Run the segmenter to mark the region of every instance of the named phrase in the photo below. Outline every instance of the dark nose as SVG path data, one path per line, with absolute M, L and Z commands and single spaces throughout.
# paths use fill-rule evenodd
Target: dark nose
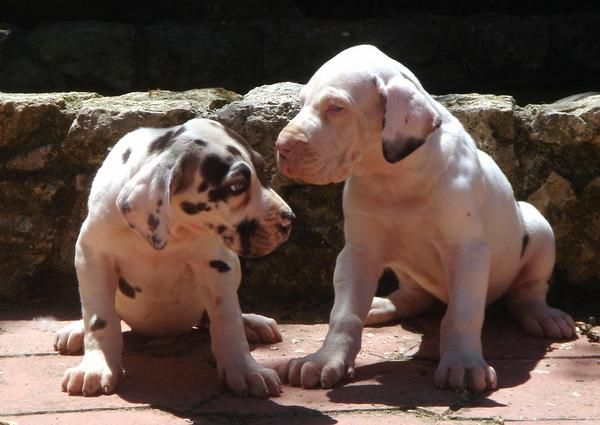
M 287 228 L 291 226 L 296 217 L 294 213 L 290 210 L 284 210 L 280 213 L 281 221 L 280 219 L 280 224 L 283 228 Z

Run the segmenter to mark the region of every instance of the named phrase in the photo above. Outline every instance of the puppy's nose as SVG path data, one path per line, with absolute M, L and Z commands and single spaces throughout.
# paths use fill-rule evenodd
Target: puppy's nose
M 294 213 L 290 210 L 285 209 L 287 210 L 282 210 L 280 214 L 280 220 L 279 225 L 280 225 L 282 229 L 286 229 L 290 228 L 292 224 L 296 217 Z
M 296 148 L 298 146 L 306 142 L 305 137 L 301 137 L 300 135 L 295 135 L 288 133 L 282 133 L 276 142 L 276 149 L 280 156 L 284 159 L 292 153 Z

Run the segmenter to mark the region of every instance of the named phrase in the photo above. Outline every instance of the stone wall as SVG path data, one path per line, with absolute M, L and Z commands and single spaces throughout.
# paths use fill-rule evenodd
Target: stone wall
M 279 131 L 299 109 L 297 95 L 301 86 L 293 83 L 281 83 L 255 88 L 243 96 L 220 89 L 195 90 L 183 92 L 153 91 L 106 97 L 92 93 L 0 94 L 0 249 L 0 303 L 63 295 L 76 298 L 76 284 L 72 262 L 74 245 L 79 227 L 86 213 L 86 198 L 95 171 L 112 145 L 125 133 L 139 126 L 172 126 L 197 116 L 213 118 L 236 130 L 264 155 L 275 187 L 291 205 L 299 218 L 289 241 L 274 253 L 264 258 L 243 261 L 242 298 L 249 305 L 294 304 L 300 300 L 305 305 L 331 297 L 331 279 L 336 255 L 343 245 L 341 202 L 341 185 L 317 186 L 298 185 L 276 174 L 273 144 Z M 481 147 L 495 158 L 512 182 L 519 199 L 528 199 L 544 213 L 555 229 L 558 251 L 556 280 L 564 284 L 600 288 L 600 100 L 600 96 L 581 96 L 553 104 L 519 106 L 508 96 L 464 94 L 437 97 L 462 121 Z
M 164 16 L 152 16 L 151 22 L 134 20 L 134 12 L 119 2 L 112 12 L 122 16 L 121 20 L 79 10 L 83 17 L 100 16 L 97 20 L 51 22 L 52 18 L 65 13 L 53 11 L 54 5 L 31 6 L 32 14 L 39 13 L 38 7 L 50 9 L 35 22 L 10 23 L 10 14 L 0 16 L 0 92 L 39 92 L 84 90 L 112 94 L 159 89 L 182 91 L 190 88 L 219 86 L 242 92 L 262 84 L 275 81 L 306 81 L 318 66 L 344 48 L 361 43 L 374 44 L 412 69 L 431 93 L 439 93 L 476 91 L 519 95 L 520 99 L 551 101 L 568 93 L 597 89 L 600 69 L 600 11 L 594 10 L 583 13 L 561 13 L 538 15 L 512 15 L 488 13 L 466 16 L 428 15 L 402 12 L 401 7 L 394 15 L 349 21 L 305 19 L 290 0 L 262 1 L 263 11 L 248 0 L 211 1 L 207 10 L 199 12 L 199 3 L 176 6 L 170 3 Z M 85 9 L 106 8 L 106 3 L 86 4 Z M 77 4 L 68 7 L 77 13 Z M 545 1 L 543 11 L 550 10 Z M 575 7 L 569 10 L 585 10 Z

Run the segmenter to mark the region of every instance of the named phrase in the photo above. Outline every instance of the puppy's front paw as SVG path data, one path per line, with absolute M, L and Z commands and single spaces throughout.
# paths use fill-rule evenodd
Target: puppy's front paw
M 246 337 L 249 343 L 274 343 L 282 341 L 282 337 L 277 327 L 277 323 L 274 319 L 260 315 L 254 314 L 242 314 Z
M 434 377 L 436 386 L 440 388 L 451 388 L 457 390 L 462 390 L 464 389 L 479 392 L 489 389 L 495 389 L 497 386 L 497 378 L 495 370 L 485 362 L 482 356 L 478 353 L 473 353 L 458 351 L 450 351 L 452 352 L 443 353 Z
M 82 361 L 78 366 L 69 369 L 65 372 L 62 383 L 62 390 L 72 395 L 92 396 L 99 393 L 108 394 L 113 392 L 122 373 L 121 367 L 116 365 L 109 365 L 106 360 L 104 354 L 99 350 L 94 350 L 86 352 Z
M 76 354 L 82 351 L 83 347 L 84 333 L 84 325 L 83 320 L 78 320 L 67 325 L 57 331 L 55 335 L 54 350 L 62 354 Z
M 319 385 L 323 388 L 330 388 L 347 375 L 352 377 L 354 373 L 354 361 L 349 359 L 345 359 L 343 354 L 338 350 L 330 350 L 323 346 L 320 350 L 310 355 L 300 358 L 291 360 L 287 365 L 285 369 L 280 372 L 292 386 L 300 386 L 304 388 L 312 388 Z
M 264 398 L 270 396 L 279 396 L 281 393 L 281 382 L 277 373 L 273 370 L 259 365 L 248 352 L 247 357 L 241 361 L 229 363 L 219 368 L 219 377 L 225 380 L 227 384 L 234 393 L 239 396 L 248 396 Z

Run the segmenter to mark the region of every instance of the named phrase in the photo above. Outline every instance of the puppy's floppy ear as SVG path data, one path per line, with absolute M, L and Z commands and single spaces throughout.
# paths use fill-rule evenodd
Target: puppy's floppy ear
M 121 189 L 117 197 L 116 204 L 123 218 L 133 230 L 146 240 L 154 248 L 158 250 L 162 249 L 166 246 L 171 222 L 171 196 L 179 191 L 183 190 L 193 182 L 194 171 L 198 169 L 198 159 L 192 155 L 185 155 L 177 159 L 169 157 L 167 153 L 153 158 L 140 169 Z
M 395 163 L 403 159 L 423 145 L 430 134 L 440 127 L 441 123 L 440 117 L 427 98 L 406 78 L 399 76 L 390 80 L 386 86 L 377 76 L 374 80 L 384 104 L 384 113 L 382 137 L 383 153 L 385 159 L 390 163 Z

